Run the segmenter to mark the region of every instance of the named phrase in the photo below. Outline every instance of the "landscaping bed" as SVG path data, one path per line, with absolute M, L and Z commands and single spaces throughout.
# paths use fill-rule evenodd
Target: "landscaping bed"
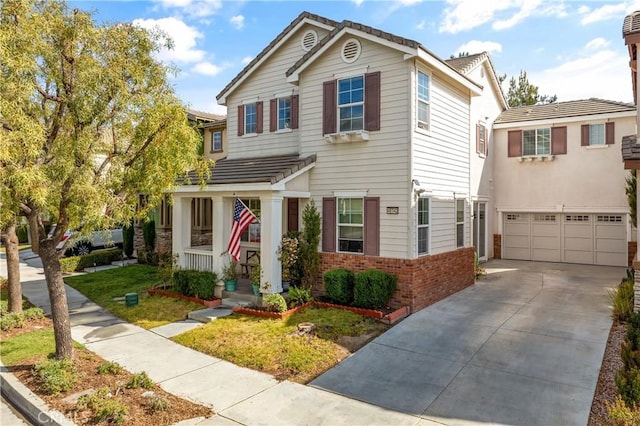
M 206 300 L 194 297 L 187 296 L 166 290 L 160 289 L 148 289 L 147 293 L 152 296 L 159 296 L 179 299 L 202 305 L 208 307 L 215 307 L 221 305 L 222 301 L 221 299 Z

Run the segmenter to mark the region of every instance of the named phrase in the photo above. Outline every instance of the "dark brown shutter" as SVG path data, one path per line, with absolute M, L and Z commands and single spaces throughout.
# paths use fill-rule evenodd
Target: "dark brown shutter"
M 365 212 L 364 221 L 364 255 L 379 256 L 380 215 L 380 211 L 379 207 L 380 201 L 379 197 L 364 197 L 364 214 Z
M 482 126 L 484 127 L 484 135 L 485 157 L 488 157 L 489 153 L 489 131 L 487 127 L 486 126 Z
M 337 95 L 336 80 L 323 82 L 323 134 L 329 134 L 336 133 L 337 129 L 337 123 L 336 119 L 337 111 Z
M 298 129 L 299 123 L 299 95 L 292 95 L 291 97 L 291 101 L 290 108 L 291 106 L 290 127 L 292 129 Z
M 237 132 L 238 136 L 242 136 L 244 133 L 244 105 L 239 105 L 238 108 L 238 127 Z
M 615 123 L 613 122 L 607 122 L 605 126 L 605 142 L 607 145 L 611 145 L 615 143 Z
M 377 72 L 365 74 L 365 94 L 364 117 L 364 130 L 371 131 L 380 130 L 380 72 Z
M 518 157 L 522 156 L 522 130 L 516 131 L 508 131 L 508 157 Z
M 480 145 L 480 124 L 476 124 L 476 152 L 479 153 L 481 148 Z
M 558 155 L 567 154 L 567 129 L 566 125 L 561 127 L 551 127 L 551 144 L 552 142 L 551 150 L 551 154 Z
M 582 125 L 581 128 L 581 146 L 588 146 L 589 144 L 589 125 Z
M 256 123 L 257 121 L 256 129 L 256 133 L 262 133 L 263 131 L 263 103 L 264 102 L 260 101 L 256 103 Z
M 322 215 L 322 252 L 336 252 L 336 201 L 335 197 L 327 197 L 323 198 Z
M 299 226 L 298 223 L 298 198 L 288 198 L 287 207 L 287 231 L 298 231 Z
M 277 130 L 277 110 L 278 100 L 276 99 L 271 99 L 270 101 L 269 122 L 269 126 L 270 132 L 273 132 Z

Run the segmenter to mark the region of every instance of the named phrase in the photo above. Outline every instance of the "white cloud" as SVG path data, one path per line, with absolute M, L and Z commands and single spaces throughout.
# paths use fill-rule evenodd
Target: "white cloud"
M 586 44 L 585 47 L 587 49 L 592 49 L 596 50 L 599 49 L 604 48 L 610 45 L 610 41 L 607 40 L 601 37 L 596 37 L 598 38 L 593 39 Z
M 243 58 L 242 57 L 241 63 L 244 65 L 246 65 L 250 63 L 253 59 L 253 57 L 247 56 Z
M 222 0 L 155 0 L 163 9 L 179 9 L 187 15 L 194 17 L 204 17 L 214 15 L 222 6 Z
M 196 48 L 197 39 L 205 37 L 197 29 L 186 24 L 182 20 L 172 17 L 167 18 L 155 19 L 135 19 L 132 24 L 151 30 L 158 29 L 164 32 L 173 42 L 173 48 L 171 50 L 164 48 L 158 53 L 158 59 L 169 62 L 197 62 L 203 59 L 205 52 Z
M 426 22 L 424 19 L 418 23 L 415 27 L 418 30 L 423 30 L 425 28 Z
M 539 87 L 539 92 L 544 95 L 557 95 L 559 101 L 566 101 L 594 97 L 616 101 L 632 102 L 632 89 L 627 57 L 619 52 L 608 50 L 602 50 L 595 53 L 590 53 L 567 61 L 555 67 L 539 71 L 532 71 L 528 72 L 529 81 Z
M 364 0 L 353 0 L 351 1 L 357 5 L 355 6 L 359 6 L 363 4 L 364 2 Z
M 235 28 L 239 30 L 243 28 L 244 26 L 244 19 L 245 19 L 243 15 L 237 15 L 230 18 L 230 22 Z
M 205 62 L 201 62 L 195 65 L 192 69 L 193 72 L 204 75 L 211 76 L 215 76 L 221 72 L 225 67 L 218 66 L 210 62 L 206 61 Z
M 462 45 L 455 50 L 454 55 L 461 53 L 466 52 L 470 54 L 480 53 L 485 51 L 491 53 L 493 52 L 498 53 L 502 52 L 502 45 L 496 42 L 486 41 L 473 40 L 469 42 Z
M 628 6 L 624 3 L 612 4 L 608 4 L 596 9 L 580 8 L 578 12 L 582 14 L 581 24 L 586 25 L 590 24 L 615 18 L 622 18 Z

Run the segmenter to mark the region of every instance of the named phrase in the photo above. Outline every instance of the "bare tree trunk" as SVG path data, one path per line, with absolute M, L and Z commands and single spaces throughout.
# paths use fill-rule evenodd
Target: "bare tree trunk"
M 16 225 L 15 221 L 10 221 L 6 226 L 1 235 L 1 239 L 5 246 L 7 259 L 8 287 L 9 298 L 8 303 L 8 311 L 18 313 L 22 312 L 22 290 L 20 280 L 19 257 L 19 243 L 16 231 Z
M 42 261 L 48 289 L 51 306 L 51 313 L 54 330 L 54 334 L 56 350 L 56 359 L 60 360 L 65 358 L 72 359 L 73 355 L 73 344 L 71 334 L 69 314 L 65 288 L 58 255 L 56 251 L 56 244 L 50 240 L 41 241 L 40 248 L 40 257 Z
M 40 239 L 39 235 L 38 220 L 37 216 L 28 216 L 29 222 L 29 228 L 31 245 L 31 249 L 35 254 L 39 254 L 39 245 Z

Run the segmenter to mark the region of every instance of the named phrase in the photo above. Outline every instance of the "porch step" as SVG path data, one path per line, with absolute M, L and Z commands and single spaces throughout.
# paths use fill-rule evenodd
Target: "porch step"
M 243 292 L 231 292 L 224 290 L 222 291 L 223 305 L 230 305 L 231 303 L 244 305 L 251 304 L 258 304 L 260 301 L 260 297 L 255 296 L 251 294 Z
M 189 312 L 188 317 L 191 320 L 197 321 L 203 323 L 208 323 L 213 321 L 218 318 L 230 315 L 232 314 L 232 309 L 228 307 L 221 306 L 214 308 L 208 308 L 195 311 Z

